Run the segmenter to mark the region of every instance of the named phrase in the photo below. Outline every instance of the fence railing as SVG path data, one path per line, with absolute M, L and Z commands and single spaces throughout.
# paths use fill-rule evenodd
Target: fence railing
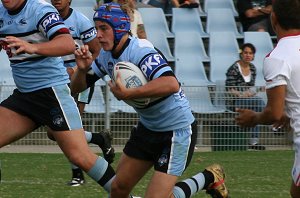
M 235 120 L 236 114 L 232 108 L 228 108 L 228 104 L 236 103 L 239 99 L 234 97 L 223 88 L 214 86 L 210 87 L 204 86 L 197 86 L 189 87 L 185 86 L 183 89 L 190 102 L 193 113 L 198 123 L 198 130 L 197 149 L 217 151 L 222 150 L 247 150 L 252 140 L 256 138 L 259 144 L 264 146 L 267 150 L 276 149 L 292 149 L 292 133 L 285 129 L 279 132 L 272 131 L 272 126 L 261 125 L 256 128 L 242 128 L 236 125 Z M 126 103 L 119 101 L 110 94 L 105 98 L 107 90 L 105 86 L 96 85 L 95 92 L 91 104 L 87 105 L 88 111 L 83 114 L 82 119 L 85 131 L 97 132 L 107 128 L 111 129 L 114 136 L 113 145 L 123 147 L 127 141 L 130 135 L 131 128 L 138 122 L 138 115 Z M 45 127 L 40 127 L 30 134 L 14 143 L 12 145 L 55 145 L 56 143 L 48 139 L 45 131 Z M 0 99 L 1 101 L 12 93 L 14 86 L 0 85 Z M 266 99 L 264 89 L 257 95 L 265 101 Z M 105 108 L 99 108 L 100 105 L 104 105 Z M 109 107 L 105 106 L 109 103 Z

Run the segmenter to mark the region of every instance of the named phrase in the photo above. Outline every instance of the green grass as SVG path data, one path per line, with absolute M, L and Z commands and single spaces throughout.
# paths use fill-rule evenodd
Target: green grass
M 199 152 L 195 153 L 192 161 L 181 180 L 193 175 L 212 163 L 219 163 L 223 165 L 227 174 L 226 182 L 232 198 L 285 198 L 289 197 L 289 189 L 291 181 L 290 171 L 292 166 L 294 156 L 293 151 L 269 151 L 249 152 L 246 151 L 242 152 Z M 101 197 L 107 197 L 107 194 L 96 183 L 86 176 L 87 181 L 86 185 L 78 187 L 70 187 L 65 184 L 71 177 L 70 165 L 62 154 L 48 154 L 18 153 L 14 154 L 10 153 L 0 153 L 0 157 L 2 168 L 2 182 L 0 185 L 0 198 L 32 198 L 45 197 L 54 198 L 67 197 L 78 198 Z M 133 194 L 141 196 L 145 190 L 151 174 L 151 171 L 136 187 Z M 209 198 L 204 192 L 200 192 L 195 197 Z M 117 159 L 121 156 L 118 153 Z M 115 168 L 116 163 L 112 164 Z

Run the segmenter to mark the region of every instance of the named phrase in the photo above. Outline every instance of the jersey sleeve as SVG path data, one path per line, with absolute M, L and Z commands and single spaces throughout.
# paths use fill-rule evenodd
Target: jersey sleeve
M 264 77 L 266 81 L 266 89 L 269 89 L 278 86 L 283 85 L 287 85 L 287 80 L 285 79 L 289 79 L 291 75 L 290 71 L 291 72 L 290 68 L 287 63 L 283 60 L 277 59 L 273 57 L 266 57 L 264 61 L 264 66 L 263 71 Z
M 80 39 L 85 43 L 86 43 L 96 38 L 97 32 L 95 28 L 92 24 L 90 20 L 84 15 L 80 13 L 79 12 L 80 20 Z
M 107 76 L 107 74 L 101 65 L 100 61 L 99 61 L 97 57 L 94 62 L 93 60 L 93 62 L 91 66 L 92 69 L 95 75 L 96 74 L 99 78 L 103 78 L 106 74 Z
M 40 4 L 42 5 L 38 7 L 36 16 L 38 21 L 37 26 L 38 30 L 43 33 L 43 35 L 49 39 L 49 40 L 58 34 L 64 34 L 69 33 L 69 31 L 67 27 L 65 25 L 62 18 L 60 16 L 54 7 L 49 4 Z

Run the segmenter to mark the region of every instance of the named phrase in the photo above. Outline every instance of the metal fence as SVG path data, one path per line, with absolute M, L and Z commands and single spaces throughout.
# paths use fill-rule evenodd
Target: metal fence
M 249 149 L 249 143 L 252 139 L 253 129 L 249 128 L 242 128 L 236 125 L 234 120 L 236 115 L 234 109 L 228 108 L 228 103 L 238 100 L 231 96 L 224 88 L 216 86 L 197 86 L 189 87 L 185 86 L 183 89 L 190 102 L 193 113 L 198 122 L 198 131 L 197 148 L 207 151 L 234 150 L 245 150 Z M 87 110 L 82 117 L 83 125 L 85 130 L 93 132 L 98 132 L 105 128 L 110 128 L 114 136 L 113 145 L 123 147 L 129 137 L 131 129 L 138 121 L 138 115 L 134 112 L 132 108 L 128 106 L 123 102 L 117 100 L 110 94 L 106 96 L 107 91 L 106 86 L 96 85 L 95 92 L 91 104 L 87 106 Z M 261 125 L 257 127 L 259 144 L 263 145 L 267 150 L 278 149 L 291 149 L 292 141 L 292 133 L 285 129 L 279 132 L 272 131 L 272 126 Z M 41 127 L 30 134 L 13 144 L 14 145 L 55 145 L 56 143 L 48 139 L 45 131 L 45 127 Z M 1 101 L 12 93 L 14 86 L 0 86 L 0 99 Z M 266 101 L 265 94 L 262 89 L 257 95 Z M 100 105 L 104 105 L 105 108 L 99 108 Z

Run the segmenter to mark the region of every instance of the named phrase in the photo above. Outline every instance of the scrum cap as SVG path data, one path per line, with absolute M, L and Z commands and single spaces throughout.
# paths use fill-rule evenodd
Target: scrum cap
M 114 34 L 114 38 L 117 43 L 120 41 L 123 35 L 130 31 L 130 19 L 128 15 L 121 8 L 119 4 L 112 2 L 113 3 L 109 3 L 101 5 L 95 12 L 93 18 L 94 21 L 102 21 L 107 23 L 113 28 Z

